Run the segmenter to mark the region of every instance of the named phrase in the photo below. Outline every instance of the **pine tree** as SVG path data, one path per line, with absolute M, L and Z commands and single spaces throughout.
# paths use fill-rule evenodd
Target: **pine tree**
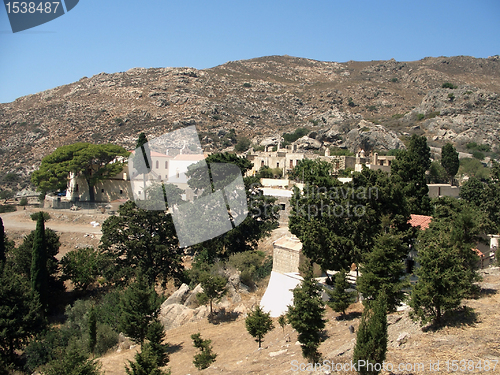
M 312 266 L 310 264 L 303 269 L 304 277 L 302 283 L 293 290 L 294 301 L 293 306 L 289 306 L 287 316 L 288 320 L 291 325 L 298 333 L 298 339 L 301 344 L 302 352 L 304 357 L 315 362 L 319 361 L 321 354 L 317 351 L 321 340 L 321 333 L 325 326 L 326 321 L 323 317 L 325 313 L 324 304 L 320 295 L 321 290 L 314 279 L 313 276 Z
M 200 333 L 197 333 L 190 336 L 193 341 L 194 347 L 200 349 L 200 353 L 195 355 L 193 363 L 200 370 L 208 368 L 210 364 L 214 362 L 218 354 L 212 352 L 211 340 L 202 340 Z
M 145 346 L 143 350 L 135 355 L 134 362 L 128 360 L 130 368 L 127 366 L 125 366 L 126 373 L 129 375 L 171 375 L 171 370 L 164 371 L 160 369 L 157 363 L 156 355 L 152 352 L 151 347 Z
M 153 287 L 148 286 L 141 272 L 139 271 L 136 279 L 125 291 L 120 301 L 121 316 L 120 319 L 120 329 L 135 342 L 142 345 L 147 334 L 149 324 L 157 315 L 161 305 L 161 299 Z
M 389 234 L 382 234 L 376 238 L 374 247 L 372 252 L 365 254 L 364 261 L 360 267 L 361 276 L 357 280 L 358 290 L 365 298 L 364 303 L 367 303 L 377 298 L 381 291 L 385 291 L 387 298 L 387 305 L 390 311 L 394 311 L 404 298 L 403 288 L 409 285 L 405 278 L 404 259 L 406 258 L 407 248 L 404 244 L 400 236 Z
M 167 352 L 168 344 L 163 344 L 165 337 L 164 327 L 161 322 L 155 319 L 149 325 L 146 337 L 149 341 L 146 345 L 150 348 L 151 352 L 156 356 L 158 366 L 165 366 L 169 361 L 168 353 Z
M 87 356 L 82 353 L 76 348 L 70 348 L 65 352 L 63 357 L 52 361 L 47 364 L 43 370 L 43 374 L 50 375 L 102 375 L 101 366 L 97 361 L 88 359 Z
M 468 295 L 471 289 L 471 277 L 464 265 L 464 259 L 460 250 L 455 245 L 452 240 L 449 226 L 439 221 L 436 221 L 430 224 L 429 228 L 419 234 L 418 261 L 420 265 L 416 271 L 418 279 L 412 290 L 409 303 L 412 309 L 412 316 L 421 320 L 422 325 L 432 320 L 434 324 L 440 324 L 443 313 L 448 310 L 452 310 L 458 307 L 464 297 Z
M 325 289 L 329 297 L 329 301 L 327 303 L 335 312 L 340 313 L 345 317 L 345 310 L 353 303 L 355 295 L 354 291 L 348 292 L 347 290 L 350 286 L 346 279 L 347 273 L 344 271 L 340 271 L 335 274 L 334 281 L 334 290 Z
M 249 333 L 254 337 L 255 337 L 260 349 L 262 340 L 265 334 L 273 329 L 274 327 L 272 320 L 269 313 L 265 313 L 259 305 L 255 309 L 250 312 L 245 320 L 246 328 Z
M 388 339 L 387 326 L 387 307 L 385 301 L 386 297 L 384 293 L 380 293 L 377 298 L 370 307 L 365 307 L 358 330 L 356 343 L 353 354 L 353 360 L 358 372 L 363 375 L 368 374 L 378 374 L 386 357 Z
M 48 292 L 48 282 L 47 261 L 47 254 L 44 221 L 43 215 L 39 215 L 38 218 L 33 243 L 31 269 L 31 282 L 33 291 L 38 294 L 42 305 L 46 306 L 48 302 L 47 296 Z
M 209 303 L 210 308 L 210 312 L 209 319 L 213 318 L 213 301 L 219 301 L 227 292 L 226 286 L 228 281 L 225 277 L 207 272 L 203 272 L 200 277 L 200 282 L 203 292 L 198 294 L 197 297 L 198 301 L 202 304 Z

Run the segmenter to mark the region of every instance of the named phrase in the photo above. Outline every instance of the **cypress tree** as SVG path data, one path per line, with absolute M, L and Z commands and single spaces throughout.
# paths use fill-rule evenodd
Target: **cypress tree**
M 451 143 L 447 143 L 442 147 L 441 158 L 441 164 L 446 171 L 450 179 L 450 182 L 453 183 L 453 179 L 458 171 L 459 167 L 459 155 L 455 148 Z
M 309 264 L 304 270 L 304 277 L 302 283 L 293 290 L 294 301 L 293 306 L 289 306 L 287 317 L 290 324 L 298 333 L 298 339 L 301 344 L 302 352 L 304 357 L 315 362 L 319 361 L 321 354 L 317 351 L 321 340 L 321 333 L 325 326 L 326 321 L 323 317 L 325 312 L 324 304 L 321 297 L 320 288 L 313 277 L 313 273 L 312 266 Z
M 3 222 L 1 218 L 0 219 L 0 269 L 3 263 L 5 263 L 6 257 L 6 256 L 5 236 Z
M 365 307 L 358 330 L 356 344 L 353 355 L 353 361 L 358 372 L 363 375 L 368 374 L 376 374 L 380 373 L 384 361 L 386 357 L 388 338 L 387 327 L 387 314 L 386 297 L 385 293 L 380 293 L 375 301 L 369 306 Z
M 36 228 L 33 243 L 31 269 L 31 284 L 34 292 L 38 293 L 41 303 L 45 306 L 47 305 L 48 283 L 47 260 L 47 254 L 45 233 L 44 218 L 42 214 L 38 216 Z

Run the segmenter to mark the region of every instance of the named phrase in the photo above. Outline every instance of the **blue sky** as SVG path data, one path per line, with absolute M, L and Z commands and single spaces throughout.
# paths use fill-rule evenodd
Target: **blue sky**
M 79 4 L 67 14 L 40 26 L 14 34 L 11 30 L 5 8 L 0 6 L 0 103 L 10 102 L 19 97 L 52 88 L 103 72 L 110 73 L 124 71 L 136 67 L 177 67 L 186 66 L 200 69 L 212 67 L 230 61 L 270 55 L 288 55 L 326 61 L 379 60 L 394 58 L 399 61 L 413 61 L 429 56 L 445 56 L 466 55 L 484 57 L 500 54 L 500 0 L 453 1 L 425 0 L 374 1 L 370 0 L 247 1 L 241 0 L 224 1 L 114 0 L 80 0 Z

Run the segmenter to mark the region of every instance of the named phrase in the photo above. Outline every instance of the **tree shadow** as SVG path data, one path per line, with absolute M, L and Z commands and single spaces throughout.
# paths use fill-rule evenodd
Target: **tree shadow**
M 492 296 L 498 293 L 498 291 L 494 289 L 486 288 L 481 288 L 480 293 L 480 297 Z
M 357 311 L 353 311 L 346 313 L 344 316 L 340 315 L 335 318 L 338 321 L 350 321 L 361 317 L 362 313 Z
M 474 326 L 475 324 L 479 322 L 478 315 L 473 308 L 467 306 L 463 306 L 456 309 L 448 311 L 443 315 L 439 323 L 432 323 L 422 328 L 422 332 L 434 332 L 439 330 L 445 327 L 462 328 Z
M 213 314 L 214 315 L 208 318 L 209 322 L 215 325 L 216 325 L 227 322 L 231 322 L 237 320 L 241 313 L 232 311 L 226 311 L 226 309 L 225 308 L 221 308 L 218 312 Z
M 166 351 L 168 354 L 172 354 L 177 352 L 181 350 L 183 347 L 184 342 L 182 342 L 178 344 L 173 344 L 169 343 L 167 348 Z

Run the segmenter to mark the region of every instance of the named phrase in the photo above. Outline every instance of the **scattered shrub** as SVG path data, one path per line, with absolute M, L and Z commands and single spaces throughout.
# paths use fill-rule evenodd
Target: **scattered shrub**
M 0 205 L 0 213 L 15 212 L 16 210 L 16 206 L 14 205 Z
M 249 83 L 247 82 L 246 82 L 244 84 L 243 82 L 243 87 L 248 88 L 253 86 Z
M 235 150 L 239 152 L 243 152 L 247 151 L 250 146 L 251 142 L 248 138 L 241 138 L 235 146 Z
M 24 206 L 28 205 L 28 199 L 25 197 L 21 198 L 21 199 L 19 203 L 19 206 Z
M 449 82 L 446 82 L 442 84 L 442 88 L 452 89 L 456 89 L 457 87 L 457 86 Z
M 425 115 L 420 113 L 418 114 L 417 115 L 417 120 L 420 121 L 424 119 L 425 117 Z
M 398 78 L 395 77 L 391 79 L 391 82 L 396 83 L 398 82 Z

